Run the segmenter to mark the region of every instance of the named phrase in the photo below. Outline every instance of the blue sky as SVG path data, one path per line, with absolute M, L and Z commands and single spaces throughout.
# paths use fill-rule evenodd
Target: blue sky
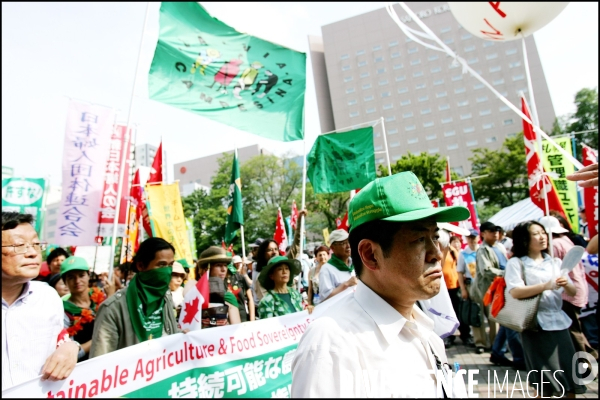
M 119 120 L 125 122 L 131 98 L 137 57 L 147 3 L 6 3 L 2 2 L 2 164 L 14 168 L 17 176 L 34 177 L 50 177 L 52 186 L 60 184 L 63 145 L 68 97 L 119 108 Z M 302 142 L 282 143 L 258 137 L 147 99 L 147 75 L 158 36 L 158 11 L 161 3 L 149 3 L 148 21 L 141 54 L 139 82 L 134 99 L 133 119 L 138 125 L 137 143 L 159 144 L 162 135 L 168 155 L 169 174 L 172 178 L 172 164 L 195 158 L 257 143 L 277 154 L 302 153 Z M 570 3 L 560 15 L 534 35 L 537 44 L 556 114 L 561 115 L 574 111 L 573 97 L 580 88 L 598 86 L 598 3 Z M 300 51 L 308 52 L 307 35 L 321 35 L 320 26 L 386 6 L 383 2 L 359 3 L 217 3 L 202 3 L 212 15 L 241 31 L 270 40 Z M 308 151 L 320 131 L 311 68 L 308 59 L 306 106 L 306 146 Z

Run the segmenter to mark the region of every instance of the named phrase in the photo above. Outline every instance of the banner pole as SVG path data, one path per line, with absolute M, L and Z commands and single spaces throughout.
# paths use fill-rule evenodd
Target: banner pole
M 482 223 L 481 222 L 478 216 L 478 212 L 475 198 L 474 193 L 472 186 L 472 183 L 470 178 L 467 178 L 466 180 L 469 186 L 470 191 L 475 212 L 476 216 L 475 214 L 477 224 L 479 225 Z
M 245 249 L 245 245 L 244 230 L 243 225 L 240 225 L 241 240 L 242 252 L 242 260 L 244 260 L 246 256 Z
M 306 185 L 307 166 L 306 151 L 306 139 L 303 139 L 303 170 L 302 177 L 303 175 L 302 182 L 302 203 L 301 210 L 305 209 Z M 304 241 L 305 219 L 304 214 L 300 219 L 300 249 L 298 259 L 301 260 L 304 249 Z
M 384 123 L 384 117 L 381 117 L 380 119 L 382 127 L 382 133 L 383 135 L 387 161 L 388 171 L 389 176 L 393 175 L 392 174 L 391 164 L 390 162 L 389 151 L 387 141 L 387 136 Z
M 116 207 L 115 210 L 115 218 L 113 226 L 111 249 L 109 261 L 109 274 L 108 278 L 110 283 L 112 281 L 114 272 L 114 261 L 118 223 L 122 193 L 122 182 L 125 169 L 124 164 L 128 152 L 124 152 L 121 156 L 120 168 L 119 176 Z M 141 55 L 143 47 L 145 31 L 149 12 L 149 1 L 146 7 L 146 11 L 144 19 L 143 29 L 141 37 L 136 66 L 134 81 L 130 100 L 125 138 L 124 142 L 128 143 L 130 134 L 132 114 L 139 73 L 139 67 Z

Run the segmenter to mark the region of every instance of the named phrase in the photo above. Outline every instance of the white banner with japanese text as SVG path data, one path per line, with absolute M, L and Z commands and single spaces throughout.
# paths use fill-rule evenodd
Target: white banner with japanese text
M 70 99 L 67 119 L 63 157 L 62 192 L 54 242 L 60 245 L 92 245 L 96 243 L 95 238 L 98 234 L 98 214 L 100 210 L 102 194 L 104 187 L 106 164 L 109 153 L 111 137 L 115 120 L 115 110 L 97 105 L 85 104 Z
M 56 382 L 42 381 L 37 378 L 1 392 L 3 398 L 73 398 L 96 397 L 167 398 L 223 398 L 290 397 L 292 379 L 291 366 L 300 338 L 310 323 L 330 307 L 353 292 L 351 288 L 316 307 L 311 315 L 304 311 L 280 317 L 172 335 L 142 343 L 80 363 L 66 380 Z

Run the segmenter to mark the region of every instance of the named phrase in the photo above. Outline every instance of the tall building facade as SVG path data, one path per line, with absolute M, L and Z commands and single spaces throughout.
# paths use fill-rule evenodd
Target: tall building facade
M 523 130 L 521 119 L 480 82 L 469 74 L 463 74 L 461 66 L 444 53 L 429 49 L 409 39 L 392 20 L 384 8 L 327 25 L 322 27 L 322 37 L 308 36 L 322 133 L 361 126 L 372 121 L 383 120 L 374 127 L 374 141 L 377 165 L 385 163 L 383 125 L 385 129 L 391 164 L 407 153 L 418 154 L 422 152 L 449 157 L 452 169 L 460 175 L 471 173 L 470 159 L 473 149 L 483 147 L 498 150 L 506 138 Z M 494 42 L 477 38 L 461 27 L 445 2 L 408 2 L 406 3 L 441 40 L 511 102 L 520 108 L 519 91 L 524 92 L 528 99 L 528 86 L 524 66 L 521 40 Z M 555 114 L 544 74 L 533 36 L 526 37 L 527 52 L 540 125 L 545 130 L 551 129 Z M 399 5 L 394 5 L 397 15 L 411 28 L 419 29 Z
M 156 156 L 157 147 L 147 144 L 142 144 L 135 147 L 135 164 L 136 168 L 141 166 L 146 167 L 151 167 L 154 160 L 155 154 Z

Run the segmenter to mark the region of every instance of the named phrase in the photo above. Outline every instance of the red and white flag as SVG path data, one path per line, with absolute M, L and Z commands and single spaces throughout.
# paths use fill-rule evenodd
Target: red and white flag
M 336 221 L 336 225 L 337 229 L 342 229 L 348 231 L 349 231 L 348 222 L 348 213 L 347 211 L 343 218 L 337 218 Z
M 447 183 L 451 182 L 451 173 L 449 161 L 449 156 L 447 156 L 446 162 L 447 160 L 445 172 L 446 180 Z
M 195 286 L 186 294 L 180 315 L 179 324 L 181 329 L 198 330 L 202 328 L 201 315 L 202 317 L 202 309 L 209 308 L 209 298 L 210 292 L 208 278 L 208 273 L 204 273 L 197 282 Z
M 524 137 L 530 196 L 532 202 L 542 210 L 546 215 L 545 202 L 544 200 L 547 195 L 549 210 L 555 210 L 565 215 L 564 211 L 557 194 L 541 162 L 539 155 L 535 150 L 535 146 L 537 138 L 532 125 L 523 120 Z M 522 111 L 531 121 L 531 117 L 525 100 L 522 96 L 521 100 L 522 104 Z
M 594 237 L 598 232 L 598 186 L 583 189 L 584 196 L 585 213 L 588 225 L 589 238 Z M 582 147 L 583 165 L 588 166 L 597 162 L 598 152 L 590 147 L 583 144 Z
M 146 184 L 157 183 L 163 182 L 162 165 L 162 141 L 158 148 L 153 161 L 148 180 L 147 180 Z M 142 217 L 143 225 L 145 232 L 151 237 L 153 236 L 151 228 L 150 218 L 149 216 L 146 202 L 145 191 L 142 191 L 142 200 L 139 205 L 140 212 Z
M 293 230 L 295 230 L 296 229 L 299 215 L 295 200 L 294 200 L 292 204 L 291 216 L 290 220 L 290 224 Z
M 273 239 L 276 241 L 279 247 L 279 251 L 281 255 L 285 255 L 288 244 L 287 236 L 285 227 L 285 223 L 283 218 L 282 213 L 280 208 L 278 208 L 278 213 L 276 223 L 276 227 Z

